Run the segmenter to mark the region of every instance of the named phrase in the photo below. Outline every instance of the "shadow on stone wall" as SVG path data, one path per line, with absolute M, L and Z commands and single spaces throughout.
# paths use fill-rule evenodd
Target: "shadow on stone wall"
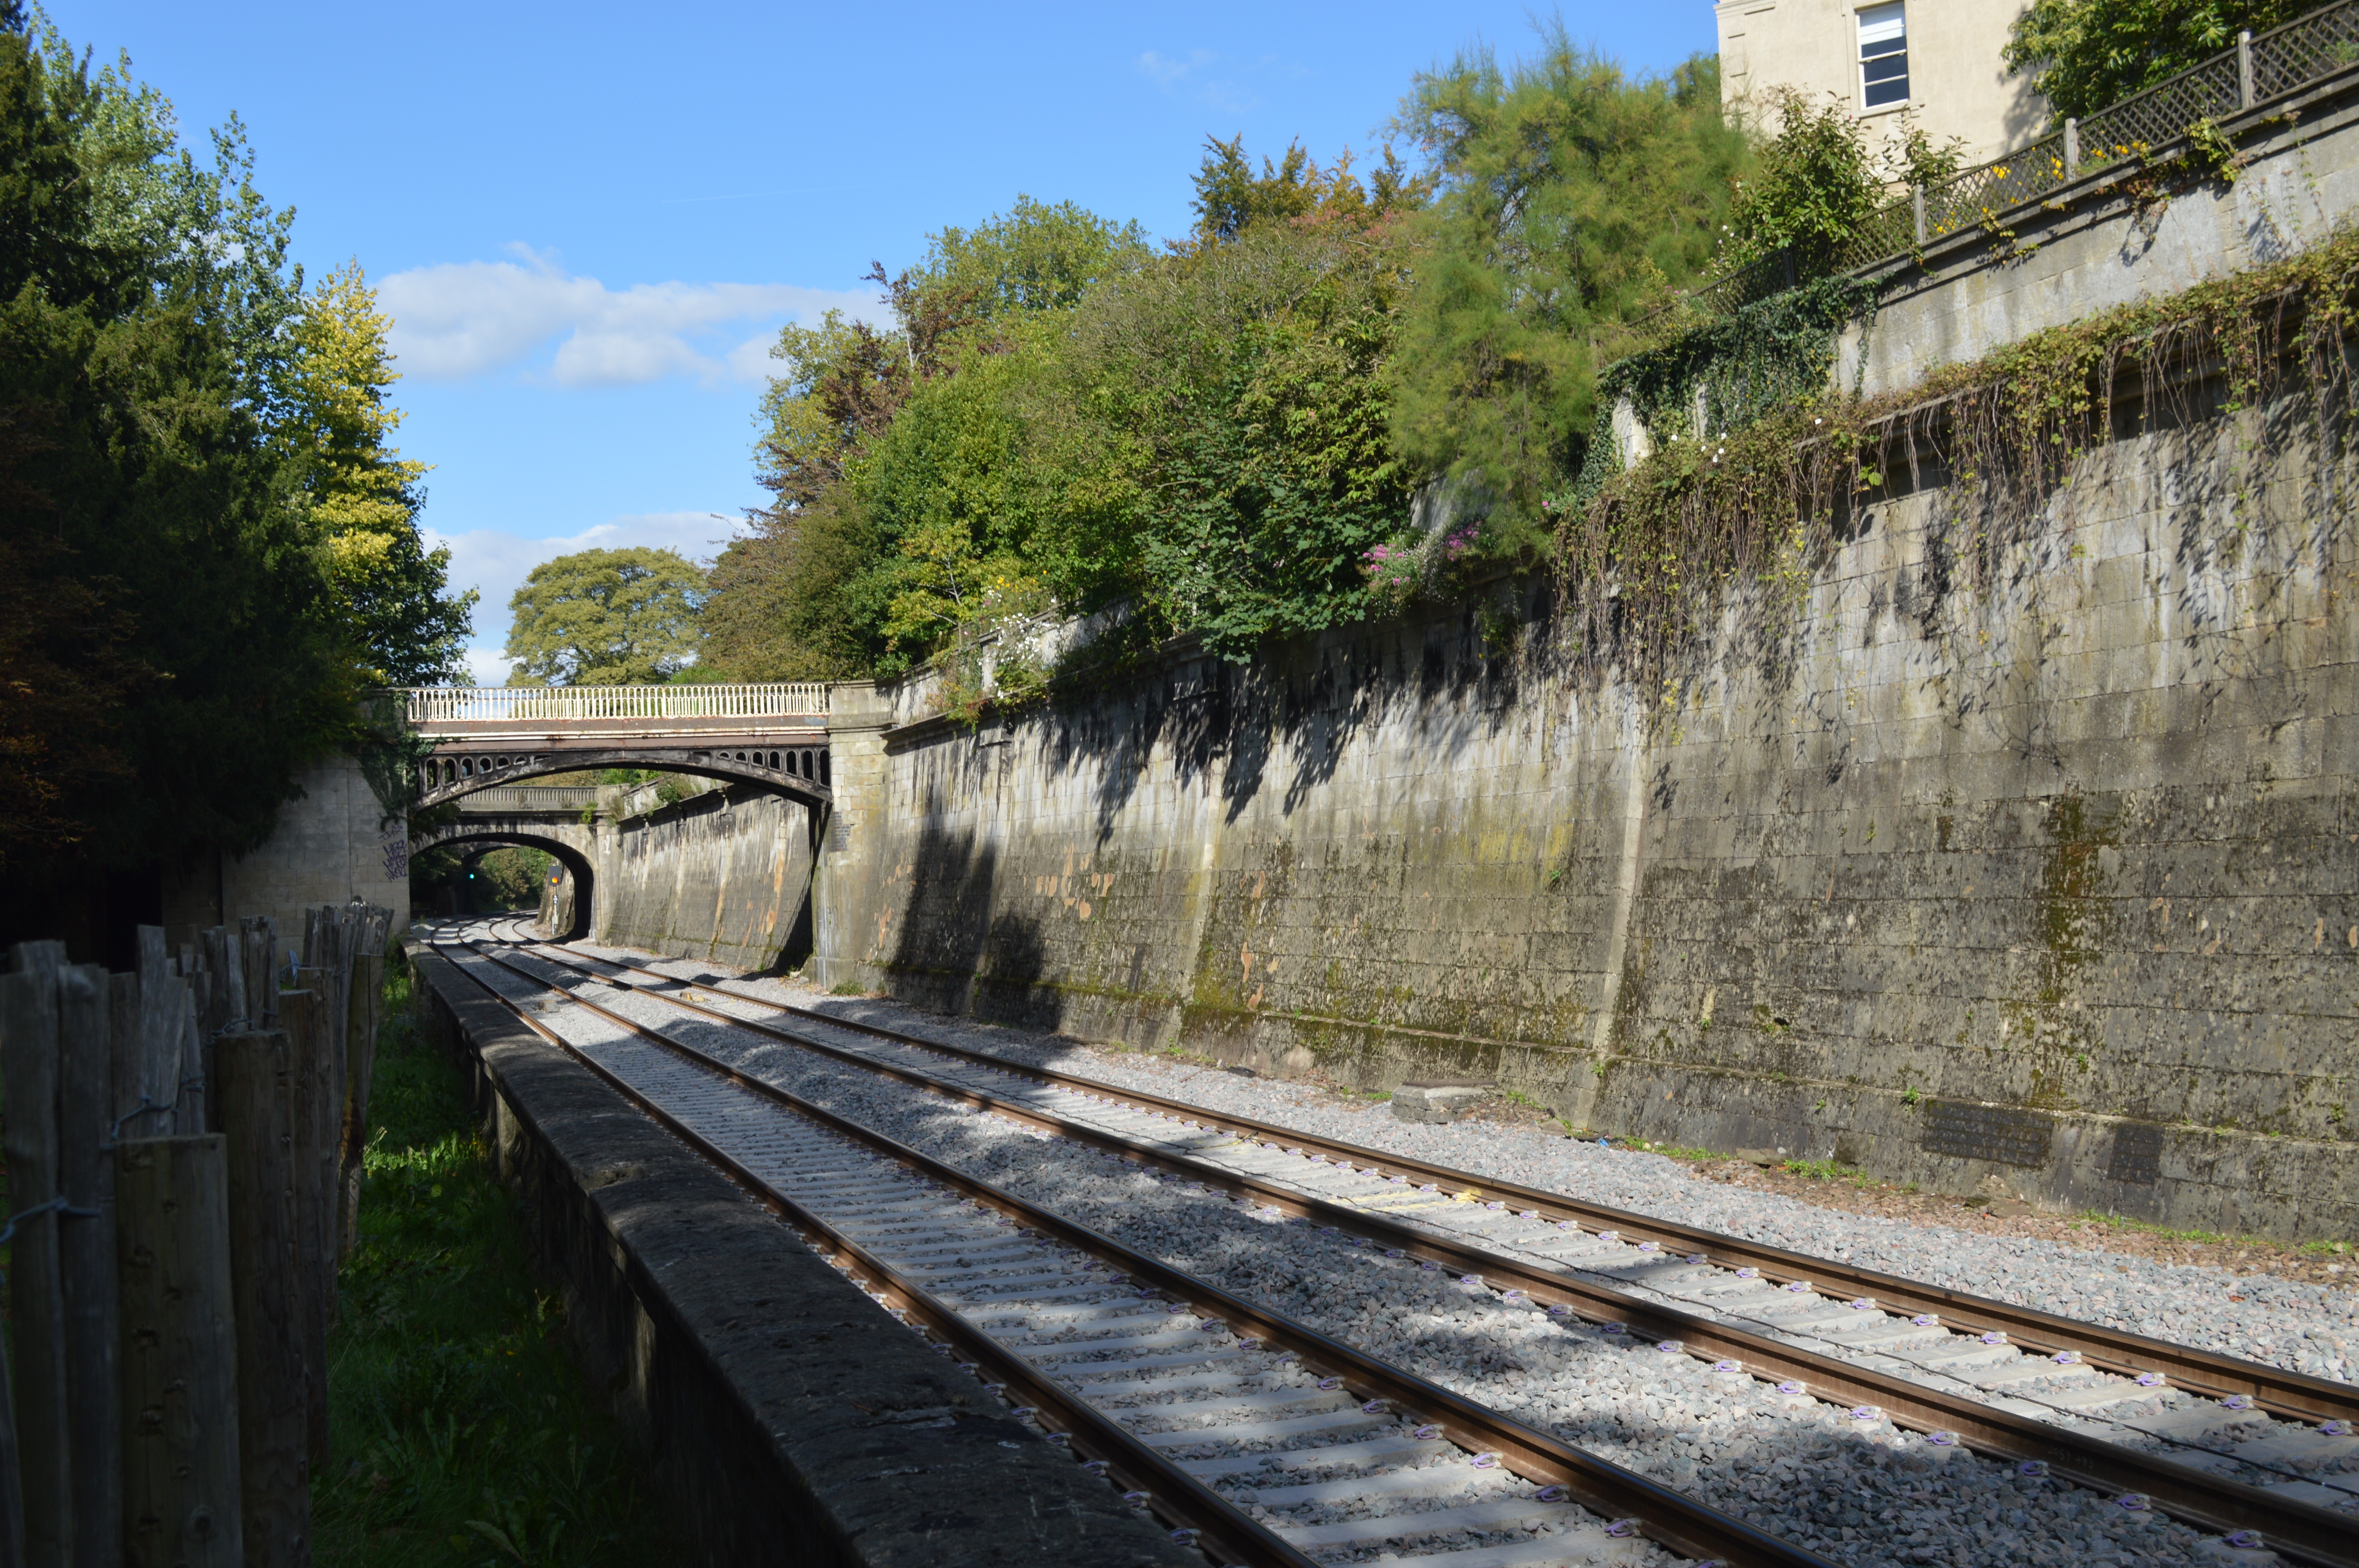
M 1557 595 L 1544 578 L 1504 579 L 1475 590 L 1456 608 L 1436 605 L 1402 618 L 1270 645 L 1253 665 L 1238 665 L 1207 655 L 1178 660 L 1134 677 L 1125 691 L 1117 677 L 1074 691 L 1032 721 L 1045 727 L 1045 759 L 1055 773 L 1091 769 L 1099 841 L 1109 837 L 1158 750 L 1169 755 L 1183 788 L 1217 773 L 1226 820 L 1234 822 L 1268 788 L 1279 788 L 1288 811 L 1332 781 L 1339 762 L 1366 731 L 1395 720 L 1408 720 L 1408 741 L 1431 758 L 1456 758 L 1479 739 L 1495 735 L 1546 687 L 1576 673 L 1553 637 L 1535 633 L 1552 621 Z M 1279 778 L 1271 776 L 1280 756 L 1292 759 Z
M 1038 923 L 1029 917 L 993 912 L 998 872 L 996 849 L 976 846 L 973 832 L 946 830 L 938 825 L 946 808 L 940 798 L 929 796 L 921 814 L 927 824 L 916 845 L 908 894 L 894 951 L 885 964 L 897 996 L 922 1006 L 1054 1027 L 1060 1011 L 1055 991 L 1039 989 L 1047 966 Z

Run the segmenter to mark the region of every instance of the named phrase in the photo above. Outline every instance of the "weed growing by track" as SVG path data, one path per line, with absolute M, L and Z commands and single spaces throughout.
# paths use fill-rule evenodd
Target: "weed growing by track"
M 414 1032 L 406 975 L 387 981 L 387 1025 L 380 1049 L 357 1244 L 341 1276 L 339 1321 L 331 1343 L 330 1397 L 333 1454 L 313 1484 L 317 1562 L 356 1568 L 648 1568 L 673 1561 L 661 1512 L 636 1491 L 615 1423 L 592 1405 L 555 1297 L 540 1289 L 527 1265 L 523 1228 L 478 1136 L 456 1069 Z

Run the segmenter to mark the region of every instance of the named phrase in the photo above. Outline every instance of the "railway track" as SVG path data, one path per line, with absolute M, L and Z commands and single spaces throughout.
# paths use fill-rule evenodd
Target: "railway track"
M 1348 1233 L 1580 1322 L 1614 1326 L 1704 1358 L 1883 1416 L 1935 1442 L 1952 1442 L 2156 1508 L 2234 1541 L 2253 1538 L 2305 1562 L 2354 1563 L 2359 1519 L 2306 1500 L 2359 1487 L 2359 1477 L 2317 1468 L 2359 1444 L 2346 1434 L 2354 1391 L 2338 1385 L 1635 1216 L 1131 1091 L 714 986 L 527 940 L 519 956 L 950 1097 L 1143 1165 L 1190 1174 L 1239 1199 Z M 2129 1406 L 2100 1436 L 2051 1423 Z M 747 1005 L 802 1024 L 788 1030 L 740 1015 Z M 2173 1385 L 2230 1390 L 2222 1399 L 2169 1396 Z M 2282 1483 L 2258 1487 L 2204 1470 L 2208 1465 Z M 537 986 L 549 978 L 496 958 Z
M 592 1008 L 623 1036 L 591 1048 L 570 1041 L 462 959 L 456 966 L 540 1036 L 576 1058 L 770 1207 L 872 1296 L 1031 1422 L 1219 1563 L 1300 1568 L 1396 1547 L 1438 1568 L 1532 1568 L 1593 1563 L 1643 1568 L 1678 1558 L 1731 1568 L 1832 1568 L 1826 1560 L 1196 1278 L 608 1011 Z M 1256 1481 L 1257 1508 L 1287 1510 L 1287 1523 L 1262 1524 L 1213 1488 L 1243 1476 Z

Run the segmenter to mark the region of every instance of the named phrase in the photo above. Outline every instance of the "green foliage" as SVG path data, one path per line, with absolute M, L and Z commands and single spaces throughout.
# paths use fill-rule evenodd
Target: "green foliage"
M 546 852 L 527 846 L 506 846 L 492 850 L 476 862 L 477 879 L 483 889 L 482 898 L 501 908 L 516 909 L 538 905 L 555 858 Z
M 954 687 L 979 677 L 982 643 L 994 640 L 998 686 L 1038 684 L 1024 633 L 1041 617 L 1129 600 L 1132 640 L 1192 629 L 1234 656 L 1267 633 L 1315 628 L 1359 614 L 1367 600 L 1362 557 L 1406 521 L 1408 483 L 1387 439 L 1388 395 L 1379 373 L 1402 277 L 1387 220 L 1419 190 L 1394 162 L 1364 186 L 1343 157 L 1323 169 L 1297 148 L 1256 180 L 1234 142 L 1209 151 L 1200 189 L 1221 189 L 1224 159 L 1245 169 L 1197 240 L 1157 257 L 1136 228 L 1022 199 L 1008 215 L 936 236 L 922 265 L 884 282 L 897 330 L 888 334 L 840 319 L 784 333 L 776 353 L 788 366 L 765 400 L 764 480 L 777 498 L 716 567 L 705 656 L 742 676 L 897 674 L 927 656 L 952 658 Z
M 924 382 L 865 453 L 853 487 L 860 507 L 875 530 L 878 554 L 845 591 L 848 602 L 858 607 L 877 643 L 876 668 L 888 672 L 906 667 L 923 652 L 980 621 L 1041 608 L 1045 599 L 1022 548 L 1037 499 L 1027 492 L 1026 441 L 1016 407 L 1041 367 L 1039 356 L 1012 343 L 1003 351 L 964 355 L 955 372 Z
M 1763 146 L 1754 175 L 1736 182 L 1723 257 L 1732 268 L 1789 251 L 1801 279 L 1825 275 L 1837 247 L 1886 204 L 1895 185 L 1935 184 L 1955 174 L 1962 163 L 1962 142 L 1938 144 L 1903 114 L 1881 145 L 1871 145 L 1868 127 L 1843 100 L 1813 101 L 1789 87 L 1774 90 L 1767 108 L 1780 129 Z
M 266 202 L 253 185 L 254 158 L 235 121 L 213 134 L 207 163 L 182 146 L 169 100 L 133 76 L 127 58 L 94 71 L 48 22 L 0 4 L 0 865 L 19 904 L 69 896 L 96 869 L 184 860 L 214 849 L 241 853 L 266 837 L 301 768 L 336 749 L 373 755 L 362 687 L 446 672 L 465 621 L 415 528 L 414 475 L 380 439 L 399 418 L 382 396 L 392 373 L 356 272 L 340 276 L 307 308 L 300 271 L 287 262 L 291 215 Z
M 1016 566 L 1008 542 L 1025 532 L 1023 520 L 1005 511 L 1026 502 L 1017 409 L 1049 341 L 1033 323 L 1065 315 L 1092 287 L 1126 276 L 1153 258 L 1138 225 L 1107 222 L 1069 202 L 1049 205 L 1020 195 L 1011 210 L 969 230 L 949 227 L 933 235 L 922 264 L 884 282 L 897 327 L 885 331 L 832 312 L 818 328 L 786 327 L 771 352 L 785 367 L 770 383 L 760 408 L 757 476 L 774 500 L 749 514 L 755 535 L 729 546 L 716 564 L 704 626 L 706 660 L 741 678 L 823 679 L 903 670 L 930 644 L 984 616 L 1038 600 L 1033 573 Z
M 0 806 L 0 856 L 12 880 L 60 874 L 65 864 L 138 865 L 260 840 L 304 762 L 351 740 L 357 719 L 355 641 L 337 619 L 306 522 L 290 505 L 249 393 L 267 374 L 240 359 L 230 273 L 154 249 L 108 218 L 107 201 L 83 175 L 97 119 L 123 107 L 74 65 L 36 54 L 11 7 L 0 25 L 0 573 L 37 612 L 33 625 L 11 628 L 32 662 L 94 701 L 75 712 L 22 684 L 21 665 L 0 687 L 0 733 L 11 765 L 47 755 L 74 765 L 76 792 Z
M 1222 243 L 1234 240 L 1256 225 L 1319 218 L 1363 228 L 1384 211 L 1414 209 L 1431 197 L 1433 179 L 1408 175 L 1389 146 L 1384 149 L 1383 162 L 1364 185 L 1351 173 L 1353 158 L 1347 147 L 1331 169 L 1321 169 L 1299 142 L 1290 144 L 1280 160 L 1265 157 L 1257 174 L 1239 135 L 1225 143 L 1207 137 L 1204 158 L 1194 179 L 1198 241 Z
M 1412 475 L 1389 441 L 1390 392 L 1381 373 L 1404 283 L 1383 232 L 1275 223 L 1247 230 L 1238 240 L 1173 257 L 1124 287 L 1086 300 L 1074 323 L 1058 406 L 1075 467 L 1101 476 L 1093 507 L 1071 516 L 1070 559 L 1093 561 L 1106 588 L 1126 581 L 1149 617 L 1174 631 L 1196 631 L 1222 655 L 1241 659 L 1262 636 L 1312 631 L 1360 617 L 1370 602 L 1364 557 L 1405 524 Z
M 1153 252 L 1144 229 L 1135 222 L 1115 224 L 1068 201 L 1048 205 L 1020 193 L 1007 213 L 992 217 L 970 230 L 948 226 L 930 237 L 926 259 L 908 276 L 909 283 L 959 301 L 963 315 L 984 319 L 1072 308 L 1097 283 L 1129 273 L 1151 258 Z
M 1873 312 L 1874 288 L 1848 277 L 1824 276 L 1722 316 L 1656 347 L 1625 356 L 1602 374 L 1596 425 L 1583 468 L 1569 490 L 1542 503 L 1561 524 L 1580 517 L 1621 464 L 1611 430 L 1614 406 L 1625 403 L 1659 447 L 1671 448 L 1677 472 L 1687 481 L 1713 462 L 1705 443 L 1782 410 L 1814 403 L 1826 394 L 1837 330 L 1846 321 Z M 1559 546 L 1569 558 L 1603 572 L 1609 557 L 1626 569 L 1612 541 L 1560 532 Z M 1669 501 L 1680 488 L 1666 480 L 1656 487 Z M 1665 546 L 1675 557 L 1680 547 L 1667 538 Z
M 2011 75 L 2030 72 L 2033 88 L 2046 98 L 2053 119 L 2083 118 L 2234 47 L 2237 31 L 2262 32 L 2318 8 L 2317 0 L 2037 0 L 2013 23 L 2001 56 Z
M 659 683 L 695 659 L 698 613 L 705 596 L 705 575 L 673 550 L 639 546 L 614 550 L 591 549 L 537 565 L 511 599 L 512 625 L 504 653 L 526 684 L 616 685 Z
M 1543 32 L 1538 57 L 1504 71 L 1486 49 L 1419 78 L 1394 126 L 1424 152 L 1441 178 L 1439 197 L 1411 226 L 1418 287 L 1406 305 L 1387 376 L 1395 394 L 1394 438 L 1413 470 L 1468 476 L 1492 494 L 1486 546 L 1504 550 L 1532 539 L 1542 497 L 1582 464 L 1591 427 L 1598 333 L 1643 312 L 1712 266 L 1732 183 L 1750 157 L 1742 132 L 1723 121 L 1716 64 L 1701 57 L 1664 78 L 1633 78 L 1614 63 L 1574 47 L 1559 25 Z
M 74 49 L 37 6 L 30 36 L 49 100 L 69 124 L 91 237 L 96 244 L 131 263 L 130 287 L 152 297 L 177 287 L 183 289 L 205 324 L 226 339 L 242 400 L 267 421 L 278 413 L 296 356 L 286 331 L 303 310 L 302 269 L 288 263 L 293 211 L 271 207 L 254 186 L 255 157 L 236 115 L 209 133 L 210 168 L 180 142 L 176 114 L 168 97 L 135 76 L 127 52 L 92 73 L 87 54 Z
M 340 1274 L 339 1320 L 330 1344 L 329 1398 L 332 1456 L 313 1478 L 314 1556 L 330 1568 L 418 1568 L 521 1563 L 549 1568 L 592 1563 L 627 1568 L 673 1562 L 673 1539 L 659 1511 L 636 1487 L 637 1465 L 624 1450 L 620 1431 L 593 1405 L 567 1336 L 561 1303 L 536 1286 L 519 1219 L 470 1119 L 464 1087 L 455 1068 L 416 1034 L 405 976 L 391 974 L 375 1078 L 355 1249 Z
M 1788 1173 L 1814 1180 L 1846 1181 L 1862 1187 L 1870 1184 L 1863 1171 L 1858 1167 L 1830 1159 L 1789 1159 L 1781 1162 L 1780 1169 Z

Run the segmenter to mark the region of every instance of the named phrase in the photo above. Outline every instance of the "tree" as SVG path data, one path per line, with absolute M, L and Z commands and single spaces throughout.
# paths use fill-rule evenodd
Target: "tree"
M 259 289 L 267 254 L 227 265 L 206 244 L 167 243 L 175 229 L 130 222 L 116 194 L 136 179 L 115 165 L 112 127 L 146 124 L 131 146 L 169 145 L 150 100 L 34 46 L 16 5 L 0 3 L 0 429 L 10 433 L 0 464 L 0 571 L 34 618 L 11 625 L 14 657 L 0 688 L 0 729 L 9 756 L 45 772 L 51 788 L 0 808 L 9 905 L 31 916 L 100 870 L 157 864 L 216 848 L 243 850 L 266 836 L 300 766 L 352 739 L 358 713 L 349 642 L 330 609 L 320 566 L 256 411 L 255 389 L 265 384 L 234 325 L 249 316 L 233 290 L 241 277 Z
M 195 309 L 225 337 L 243 399 L 259 415 L 269 418 L 283 397 L 290 346 L 287 328 L 302 311 L 303 270 L 288 262 L 293 211 L 272 208 L 255 187 L 255 157 L 236 115 L 210 132 L 211 168 L 180 143 L 176 114 L 168 97 L 135 76 L 129 54 L 92 73 L 87 51 L 78 52 L 38 12 L 30 37 L 49 93 L 68 114 L 92 241 L 138 263 L 137 285 L 152 294 L 170 283 L 183 286 Z
M 698 620 L 706 589 L 704 575 L 674 550 L 641 546 L 616 550 L 592 549 L 538 565 L 511 599 L 512 625 L 504 654 L 525 684 L 610 685 L 658 683 L 695 660 Z
M 1935 185 L 1954 174 L 1962 162 L 1962 141 L 1938 144 L 1904 114 L 1897 129 L 1879 146 L 1871 146 L 1866 126 L 1846 103 L 1831 96 L 1816 103 L 1794 89 L 1775 89 L 1769 104 L 1779 132 L 1761 147 L 1755 172 L 1735 181 L 1722 264 L 1733 268 L 1789 250 L 1801 277 L 1823 276 L 1840 244 L 1887 203 L 1899 185 Z
M 368 681 L 393 686 L 433 685 L 457 676 L 476 598 L 473 589 L 454 598 L 447 593 L 448 548 L 427 549 L 416 518 L 423 501 L 416 486 L 428 465 L 402 459 L 388 443 L 403 416 L 386 396 L 397 376 L 387 341 L 390 320 L 380 313 L 357 261 L 329 275 L 311 294 L 291 329 L 292 353 L 283 413 L 272 434 L 307 504 L 342 621 L 362 644 Z
M 926 259 L 907 275 L 914 285 L 967 296 L 973 317 L 984 320 L 1015 312 L 1036 312 L 1071 308 L 1098 283 L 1133 272 L 1154 255 L 1146 231 L 1135 221 L 1117 224 L 1069 201 L 1048 204 L 1020 193 L 1006 213 L 994 215 L 971 229 L 946 227 L 929 237 Z
M 1064 317 L 1095 287 L 1133 275 L 1154 257 L 1137 223 L 1114 223 L 1069 202 L 1048 205 L 1020 194 L 1011 209 L 967 230 L 949 226 L 930 236 L 924 259 L 895 276 L 873 268 L 895 322 L 884 330 L 830 312 L 817 327 L 787 326 L 771 351 L 785 369 L 768 384 L 758 415 L 757 477 L 774 500 L 748 513 L 753 536 L 732 542 L 715 564 L 704 622 L 706 661 L 745 679 L 829 679 L 893 672 L 987 608 L 1002 610 L 1038 590 L 1006 546 L 1026 531 L 1011 511 L 1020 440 L 1014 399 L 1040 366 L 1045 339 L 1033 324 Z
M 1208 136 L 1203 158 L 1194 178 L 1199 241 L 1226 243 L 1256 224 L 1324 217 L 1364 228 L 1388 211 L 1418 208 L 1431 195 L 1431 178 L 1408 175 L 1391 146 L 1385 147 L 1384 161 L 1365 187 L 1351 173 L 1353 158 L 1347 147 L 1331 169 L 1321 169 L 1297 140 L 1277 162 L 1265 156 L 1257 175 L 1238 135 L 1226 143 Z
M 2035 0 L 2013 24 L 2001 55 L 2012 76 L 2030 72 L 2034 89 L 2046 98 L 2053 119 L 2084 118 L 2234 47 L 2238 30 L 2262 32 L 2318 8 L 2317 0 Z
M 1065 596 L 1085 602 L 1125 590 L 1160 631 L 1201 633 L 1214 652 L 1243 660 L 1264 637 L 1312 631 L 1357 619 L 1368 605 L 1362 557 L 1407 522 L 1411 478 L 1389 436 L 1390 393 L 1382 373 L 1406 282 L 1389 238 L 1303 217 L 1246 225 L 1236 237 L 1174 255 L 1123 287 L 1091 297 L 1078 312 L 1053 406 L 1036 415 L 1056 473 L 1032 548 Z
M 549 853 L 527 846 L 513 845 L 492 849 L 474 863 L 484 900 L 497 907 L 513 909 L 535 906 L 540 900 L 555 858 Z
M 1598 334 L 1650 308 L 1712 265 L 1733 182 L 1751 157 L 1742 130 L 1722 118 L 1716 61 L 1699 57 L 1665 77 L 1632 77 L 1613 62 L 1574 47 L 1559 25 L 1544 31 L 1538 57 L 1504 71 L 1487 51 L 1473 51 L 1418 79 L 1394 125 L 1425 154 L 1441 180 L 1436 201 L 1411 223 L 1417 285 L 1387 365 L 1394 393 L 1393 433 L 1405 456 L 1423 470 L 1466 476 L 1493 496 L 1492 546 L 1506 548 L 1538 522 L 1540 498 L 1580 464 L 1591 427 Z

